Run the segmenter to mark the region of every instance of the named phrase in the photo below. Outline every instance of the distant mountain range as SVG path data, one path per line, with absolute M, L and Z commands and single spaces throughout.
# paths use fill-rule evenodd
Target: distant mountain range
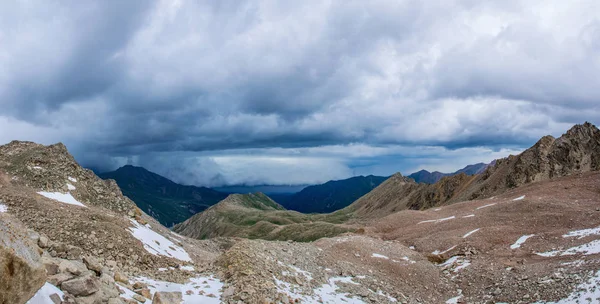
M 358 176 L 347 179 L 327 182 L 323 184 L 311 186 L 305 188 L 297 193 L 287 197 L 281 196 L 274 199 L 288 209 L 304 213 L 329 213 L 344 208 L 362 196 L 374 189 L 387 179 L 387 177 L 368 175 L 370 176 Z
M 204 187 L 188 186 L 178 184 L 164 177 L 140 167 L 127 165 L 114 171 L 98 174 L 103 179 L 114 179 L 122 190 L 123 194 L 130 198 L 141 209 L 156 219 L 162 224 L 168 227 L 181 222 L 217 203 L 226 198 L 228 194 L 216 191 L 212 189 Z
M 488 166 L 488 164 L 482 163 L 477 164 L 469 165 L 455 172 L 451 173 L 443 173 L 438 171 L 430 172 L 426 170 L 421 170 L 411 174 L 407 177 L 414 179 L 418 183 L 423 183 L 432 184 L 437 182 L 446 176 L 451 176 L 463 173 L 467 175 L 473 175 L 478 174 L 484 171 Z
M 230 194 L 244 194 L 262 192 L 287 209 L 304 213 L 328 213 L 345 208 L 383 183 L 389 177 L 375 176 L 359 176 L 337 181 L 330 181 L 320 185 L 304 186 L 275 186 L 271 185 L 251 186 L 227 186 L 214 189 L 203 187 L 180 185 L 164 177 L 140 167 L 127 165 L 115 171 L 97 174 L 104 179 L 114 179 L 122 190 L 124 194 L 137 204 L 142 210 L 155 218 L 164 225 L 169 227 L 186 220 L 195 214 L 201 212 L 223 200 Z M 429 172 L 424 169 L 409 176 L 418 183 L 425 183 L 432 184 L 444 177 L 464 173 L 468 175 L 476 174 L 484 170 L 488 165 L 482 163 L 468 166 L 453 173 Z

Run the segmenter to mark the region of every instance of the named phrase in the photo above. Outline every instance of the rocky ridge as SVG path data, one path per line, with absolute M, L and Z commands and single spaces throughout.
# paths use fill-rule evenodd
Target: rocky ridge
M 529 183 L 542 181 L 554 178 L 573 174 L 600 170 L 600 130 L 589 122 L 581 125 L 576 125 L 560 137 L 556 139 L 551 136 L 546 136 L 539 140 L 535 145 L 518 155 L 497 160 L 480 174 L 469 176 L 462 174 L 444 177 L 436 183 L 429 185 L 419 184 L 398 174 L 361 198 L 345 209 L 338 211 L 342 213 L 353 213 L 359 218 L 377 217 L 401 210 L 408 209 L 420 210 L 468 200 L 490 197 Z

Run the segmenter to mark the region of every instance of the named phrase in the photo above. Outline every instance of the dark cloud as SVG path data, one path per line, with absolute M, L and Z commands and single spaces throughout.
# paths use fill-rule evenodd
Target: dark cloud
M 320 175 L 321 179 L 373 172 L 384 174 L 442 164 L 439 159 L 455 163 L 456 167 L 524 148 L 545 134 L 559 135 L 572 124 L 600 118 L 600 24 L 595 13 L 600 10 L 598 1 L 588 0 L 575 4 L 552 0 L 541 5 L 519 0 L 489 2 L 459 1 L 379 1 L 363 2 L 333 1 L 270 2 L 266 1 L 102 1 L 65 4 L 39 1 L 0 4 L 0 107 L 0 142 L 16 138 L 44 142 L 65 141 L 83 164 L 109 170 L 132 159 L 178 180 L 215 185 L 222 183 L 302 182 L 294 177 Z M 251 159 L 266 169 L 255 175 L 241 172 L 253 167 Z M 421 154 L 398 153 L 394 147 L 412 147 Z M 467 160 L 455 153 L 465 148 L 476 155 Z M 315 146 L 338 152 L 315 155 Z M 319 168 L 327 168 L 332 174 L 319 173 Z M 242 168 L 231 164 L 240 161 Z

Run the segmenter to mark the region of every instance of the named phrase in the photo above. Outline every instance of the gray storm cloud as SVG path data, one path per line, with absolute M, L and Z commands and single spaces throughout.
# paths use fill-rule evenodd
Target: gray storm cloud
M 346 1 L 178 1 L 95 1 L 66 5 L 44 1 L 0 3 L 0 143 L 20 138 L 45 143 L 64 141 L 83 165 L 109 170 L 123 164 L 128 157 L 182 182 L 209 185 L 244 183 L 304 184 L 368 173 L 386 174 L 430 166 L 452 169 L 480 160 L 490 160 L 524 148 L 545 134 L 559 135 L 571 125 L 588 120 L 598 124 L 600 105 L 600 26 L 598 1 L 532 3 L 528 1 Z M 464 158 L 454 152 L 465 148 L 473 156 Z M 407 148 L 423 154 L 406 153 Z

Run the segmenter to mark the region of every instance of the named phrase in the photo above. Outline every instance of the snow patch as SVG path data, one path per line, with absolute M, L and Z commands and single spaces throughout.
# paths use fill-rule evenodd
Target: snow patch
M 476 210 L 477 210 L 489 207 L 498 204 L 496 203 L 492 203 L 490 204 L 489 204 L 482 206 L 476 208 Z
M 455 216 L 451 216 L 449 217 L 440 219 L 432 220 L 427 220 L 419 222 L 418 224 L 427 223 L 432 223 L 430 222 L 436 223 L 445 221 L 453 219 L 455 219 Z
M 281 262 L 281 261 L 277 261 L 278 265 L 286 267 L 292 270 L 293 270 L 293 275 L 296 276 L 294 275 L 300 274 L 306 277 L 309 281 L 313 279 L 312 274 L 312 273 L 303 270 L 293 265 L 287 265 Z M 282 271 L 282 275 L 287 276 L 291 275 L 290 274 L 290 272 L 286 271 Z
M 190 271 L 195 271 L 195 268 L 192 266 L 180 266 L 179 269 L 181 270 L 188 271 L 192 272 Z
M 464 295 L 459 295 L 459 296 L 448 299 L 445 303 L 448 304 L 458 304 L 458 302 L 463 296 Z
M 77 179 L 72 177 L 68 177 L 68 180 L 75 183 L 77 182 Z
M 441 252 L 438 250 L 433 251 L 432 254 L 436 255 L 443 254 L 444 254 L 452 250 L 458 246 L 455 245 Z
M 74 190 L 76 190 L 76 187 L 69 183 L 67 183 L 67 187 L 69 191 Z
M 471 231 L 465 234 L 462 238 L 466 238 L 473 234 L 474 233 L 480 230 L 480 228 L 478 228 L 476 229 Z
M 27 303 L 28 304 L 54 304 L 54 302 L 49 298 L 53 294 L 58 294 L 62 301 L 64 294 L 60 289 L 49 283 L 46 282 Z
M 165 237 L 152 230 L 147 226 L 139 224 L 137 221 L 129 219 L 135 227 L 129 229 L 134 237 L 142 242 L 145 249 L 152 254 L 157 255 L 161 255 L 178 259 L 184 261 L 192 261 L 188 253 L 181 247 L 175 244 Z
M 517 201 L 525 199 L 526 196 L 524 195 L 522 196 L 521 196 L 517 198 L 513 199 L 513 201 Z
M 443 210 L 441 208 L 438 208 L 434 209 L 434 211 L 438 211 Z
M 600 271 L 597 271 L 592 277 L 585 282 L 578 285 L 571 293 L 567 298 L 559 300 L 558 302 L 537 302 L 533 304 L 559 304 L 582 303 L 596 303 L 600 297 L 600 288 L 597 287 L 600 286 Z
M 223 287 L 224 284 L 218 279 L 211 276 L 199 276 L 201 277 L 191 278 L 186 284 L 181 284 L 163 281 L 159 281 L 144 277 L 133 278 L 130 282 L 136 282 L 138 281 L 147 284 L 152 294 L 158 291 L 171 292 L 181 292 L 183 296 L 183 303 L 200 303 L 213 304 L 221 303 L 220 299 L 221 295 L 220 291 Z M 130 299 L 133 297 L 132 291 L 127 291 L 126 289 L 125 298 Z M 145 301 L 146 304 L 153 303 L 150 301 Z M 191 290 L 193 294 L 188 294 L 186 293 Z
M 0 203 L 0 213 L 4 213 L 8 211 L 8 207 L 5 205 Z
M 600 240 L 594 240 L 594 241 L 581 245 L 577 246 L 564 250 L 559 250 L 541 253 L 536 253 L 537 255 L 545 257 L 565 256 L 578 254 L 589 255 L 596 254 L 600 253 Z
M 578 237 L 578 239 L 593 235 L 600 235 L 600 226 L 596 228 L 586 229 L 573 231 L 566 233 L 568 234 L 563 235 L 563 238 L 574 237 Z
M 75 199 L 70 193 L 50 192 L 41 191 L 37 193 L 47 198 L 58 201 L 64 203 L 77 206 L 86 207 L 85 205 Z
M 469 214 L 471 215 L 466 215 L 461 218 L 468 218 L 473 217 L 476 215 L 474 214 Z
M 309 303 L 322 303 L 331 304 L 340 303 L 361 304 L 366 303 L 357 298 L 350 297 L 350 294 L 339 292 L 337 284 L 340 283 L 360 285 L 352 280 L 352 277 L 335 277 L 329 278 L 328 283 L 321 285 L 320 287 L 313 290 L 313 295 L 307 295 L 300 293 L 300 289 L 287 282 L 279 280 L 273 276 L 278 292 L 286 294 L 291 297 L 298 299 L 302 302 Z
M 534 236 L 534 234 L 530 234 L 532 235 L 524 235 L 519 238 L 515 243 L 510 246 L 510 248 L 514 250 L 515 249 L 520 248 L 523 243 L 528 239 Z
M 453 272 L 458 272 L 458 271 L 467 267 L 471 265 L 470 261 L 458 256 L 453 256 L 447 260 L 443 263 L 438 265 L 440 267 L 444 270 L 449 268 L 453 269 Z
M 43 168 L 39 166 L 35 166 L 31 168 L 38 170 L 42 170 Z
M 389 257 L 387 257 L 387 256 L 375 253 L 373 253 L 371 257 L 376 258 L 389 259 Z
M 417 262 L 415 261 L 410 259 L 409 257 L 405 256 L 400 259 L 407 262 L 409 262 L 411 264 L 413 264 Z M 399 261 L 395 260 L 391 260 L 394 262 L 399 263 Z

